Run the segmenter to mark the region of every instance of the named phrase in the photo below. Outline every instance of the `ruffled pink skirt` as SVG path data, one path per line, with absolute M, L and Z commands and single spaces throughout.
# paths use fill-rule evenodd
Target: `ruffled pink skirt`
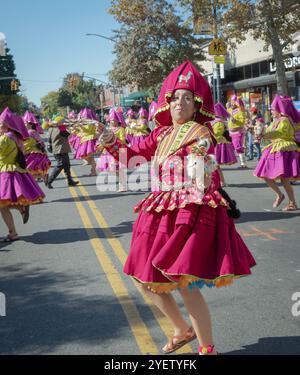
M 34 178 L 30 173 L 8 172 L 0 172 L 0 206 L 15 205 L 28 205 L 36 203 L 41 202 L 45 196 L 43 192 L 39 186 L 36 182 Z
M 237 160 L 234 151 L 234 149 L 231 143 L 220 143 L 222 144 L 217 144 L 215 148 L 215 152 L 216 160 L 219 165 L 229 165 L 237 163 Z
M 190 204 L 184 208 L 158 213 L 141 211 L 134 225 L 130 251 L 124 267 L 124 272 L 144 284 L 155 293 L 169 292 L 177 288 L 191 287 L 196 286 L 201 288 L 205 285 L 209 287 L 217 287 L 229 285 L 237 278 L 251 274 L 250 268 L 254 266 L 256 262 L 245 244 L 237 232 L 233 220 L 227 216 L 227 208 L 221 205 L 216 208 L 205 205 Z
M 26 162 L 26 166 L 29 172 L 33 175 L 45 175 L 49 172 L 48 171 L 51 166 L 51 162 L 48 157 L 47 154 L 37 153 L 31 153 L 26 155 L 25 156 Z
M 295 179 L 300 179 L 300 152 L 292 151 L 287 151 L 277 152 L 271 153 L 271 147 L 267 147 L 263 152 L 261 158 L 258 163 L 253 173 L 257 177 L 261 178 L 278 179 L 281 177 L 287 178 L 292 180 Z
M 97 151 L 96 145 L 97 139 L 92 139 L 94 140 L 87 141 L 79 145 L 76 150 L 74 157 L 76 159 L 82 159 L 95 154 Z

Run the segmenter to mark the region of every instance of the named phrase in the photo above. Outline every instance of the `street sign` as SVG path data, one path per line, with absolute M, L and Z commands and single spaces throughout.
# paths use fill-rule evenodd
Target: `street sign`
M 217 64 L 224 64 L 225 62 L 225 56 L 223 55 L 215 55 L 214 58 L 214 62 Z
M 216 39 L 213 39 L 208 48 L 208 51 L 209 55 L 226 55 L 227 51 L 227 48 L 223 40 L 218 38 L 214 38 Z

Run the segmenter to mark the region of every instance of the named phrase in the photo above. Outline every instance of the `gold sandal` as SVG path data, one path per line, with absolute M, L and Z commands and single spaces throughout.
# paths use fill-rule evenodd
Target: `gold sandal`
M 189 327 L 185 334 L 181 335 L 177 335 L 173 336 L 169 342 L 162 348 L 163 353 L 166 354 L 172 353 L 193 340 L 196 339 L 196 335 L 194 330 L 193 327 Z

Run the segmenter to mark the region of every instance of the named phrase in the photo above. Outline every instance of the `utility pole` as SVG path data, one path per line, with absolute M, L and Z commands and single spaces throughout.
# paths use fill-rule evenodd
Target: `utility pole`
M 220 102 L 220 68 L 219 64 L 217 64 L 213 63 L 214 70 L 216 70 L 216 81 L 215 96 L 214 98 L 215 102 Z M 217 39 L 218 39 L 218 28 L 217 9 L 217 4 L 216 0 L 214 0 L 212 1 L 213 13 L 213 17 L 214 25 L 213 23 L 214 31 L 214 38 Z M 214 82 L 215 84 L 215 74 L 213 74 Z

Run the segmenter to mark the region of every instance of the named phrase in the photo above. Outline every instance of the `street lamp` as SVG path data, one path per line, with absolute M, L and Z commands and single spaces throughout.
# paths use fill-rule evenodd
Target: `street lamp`
M 112 38 L 104 36 L 99 34 L 87 33 L 86 36 L 95 36 L 106 39 L 107 40 L 111 41 L 115 43 L 116 43 L 116 40 Z

